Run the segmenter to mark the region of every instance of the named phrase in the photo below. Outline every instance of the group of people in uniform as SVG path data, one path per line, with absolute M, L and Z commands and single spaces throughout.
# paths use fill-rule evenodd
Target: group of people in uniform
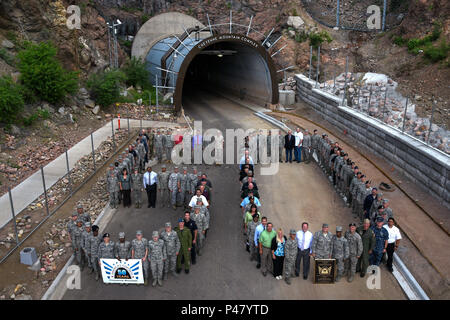
M 259 192 L 254 173 L 254 161 L 249 155 L 249 151 L 245 151 L 240 163 L 241 202 L 246 240 L 246 248 L 250 255 L 250 260 L 256 260 L 264 276 L 271 270 L 277 280 L 283 279 L 282 271 L 284 263 L 284 280 L 291 285 L 291 277 L 295 270 L 295 276 L 299 277 L 301 260 L 303 260 L 303 278 L 308 279 L 310 257 L 317 259 L 335 259 L 337 272 L 336 282 L 346 275 L 349 282 L 353 281 L 356 272 L 360 272 L 360 276 L 364 277 L 370 265 L 379 265 L 387 252 L 388 268 L 392 273 L 392 254 L 398 247 L 400 236 L 387 199 L 383 199 L 383 194 L 378 192 L 377 188 L 372 188 L 356 165 L 341 148 L 338 142 L 331 141 L 326 134 L 319 136 L 316 129 L 311 136 L 307 129 L 301 135 L 298 127 L 296 135 L 303 136 L 299 144 L 303 147 L 300 152 L 303 162 L 309 163 L 313 157 L 329 178 L 336 190 L 352 208 L 355 215 L 361 219 L 362 225 L 358 227 L 355 223 L 350 223 L 346 231 L 342 226 L 337 226 L 335 235 L 330 233 L 328 224 L 324 223 L 321 230 L 313 234 L 308 231 L 309 223 L 303 222 L 301 230 L 290 229 L 289 237 L 284 236 L 282 229 L 275 230 L 266 217 L 262 217 L 260 210 L 261 205 Z M 291 140 L 290 135 L 283 136 L 279 133 L 279 161 L 282 162 L 282 148 L 286 146 L 285 142 Z M 391 236 L 394 232 L 398 234 L 393 241 Z
M 184 265 L 185 273 L 189 273 L 190 265 L 196 263 L 196 257 L 201 255 L 205 244 L 206 235 L 210 225 L 210 208 L 212 192 L 212 184 L 205 173 L 198 172 L 195 166 L 190 174 L 185 166 L 181 174 L 176 165 L 172 173 L 167 172 L 166 165 L 162 165 L 161 172 L 155 174 L 149 166 L 145 174 L 147 160 L 154 154 L 161 155 L 162 150 L 160 146 L 167 147 L 166 141 L 172 138 L 164 138 L 158 129 L 155 134 L 150 130 L 152 138 L 148 136 L 145 129 L 140 134 L 136 142 L 120 155 L 114 165 L 109 168 L 107 180 L 107 187 L 110 198 L 110 206 L 115 209 L 120 202 L 125 200 L 126 196 L 123 190 L 127 188 L 126 182 L 123 178 L 125 171 L 134 172 L 131 176 L 129 188 L 132 192 L 136 207 L 142 208 L 142 193 L 150 184 L 155 186 L 161 200 L 160 207 L 184 208 L 184 216 L 178 220 L 178 224 L 173 230 L 170 222 L 165 223 L 164 232 L 153 231 L 150 241 L 143 237 L 143 231 L 137 230 L 135 239 L 131 241 L 127 240 L 123 231 L 118 234 L 118 241 L 112 241 L 109 232 L 99 236 L 99 227 L 95 225 L 91 226 L 90 214 L 83 212 L 82 206 L 78 206 L 67 226 L 68 231 L 73 250 L 78 264 L 82 271 L 87 265 L 98 281 L 101 274 L 100 259 L 141 259 L 145 282 L 147 286 L 150 266 L 153 280 L 152 285 L 162 286 L 162 280 L 168 278 L 169 271 L 175 278 Z M 170 151 L 166 155 L 170 160 Z

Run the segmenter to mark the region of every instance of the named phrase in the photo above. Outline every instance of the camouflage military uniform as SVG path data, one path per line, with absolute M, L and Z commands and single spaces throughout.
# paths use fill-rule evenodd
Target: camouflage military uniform
M 138 208 L 142 207 L 142 200 L 143 180 L 143 175 L 139 173 L 134 175 L 134 172 L 131 176 L 131 189 L 132 191 L 135 204 L 135 207 Z
M 314 234 L 313 241 L 311 246 L 312 250 L 312 253 L 315 254 L 315 258 L 318 259 L 329 259 L 331 255 L 332 249 L 332 239 L 333 235 L 329 232 L 328 231 L 327 236 L 324 235 L 322 231 L 319 231 Z
M 182 173 L 180 177 L 180 186 L 181 190 L 178 196 L 179 197 L 178 206 L 184 206 L 186 209 L 190 199 L 190 191 L 191 187 L 190 185 L 189 174 Z
M 177 196 L 179 192 L 178 190 L 178 186 L 180 182 L 180 173 L 176 173 L 174 172 L 170 174 L 168 184 L 169 189 L 171 193 L 171 205 L 175 207 L 176 209 L 177 201 Z
M 162 162 L 163 148 L 163 135 L 159 134 L 158 134 L 156 135 L 155 136 L 155 149 L 157 158 L 160 163 Z
M 256 260 L 257 256 L 257 251 L 258 249 L 255 243 L 254 239 L 255 231 L 257 227 L 257 226 L 262 223 L 259 221 L 255 223 L 252 219 L 247 225 L 247 242 L 249 243 L 250 249 L 249 247 L 250 253 L 250 261 Z
M 81 243 L 82 245 L 82 239 L 83 227 L 80 227 L 76 226 L 73 230 L 71 237 L 72 239 L 72 246 L 74 249 L 75 256 L 78 264 L 79 265 L 83 268 L 84 261 L 82 259 L 82 248 Z
M 303 139 L 302 146 L 302 154 L 304 161 L 310 162 L 310 158 L 311 156 L 310 152 L 311 144 L 311 137 L 309 134 L 305 134 Z
M 144 144 L 140 142 L 137 147 L 137 152 L 139 156 L 139 169 L 141 173 L 145 170 L 145 158 L 146 152 Z
M 110 207 L 113 208 L 117 208 L 119 201 L 119 196 L 120 188 L 117 176 L 113 175 L 114 176 L 109 175 L 107 181 L 107 190 L 109 194 Z
M 349 256 L 349 249 L 348 245 L 347 240 L 346 238 L 342 236 L 339 238 L 335 235 L 334 234 L 332 241 L 332 258 L 336 259 L 337 273 L 336 281 L 340 281 L 339 280 L 344 274 L 345 269 L 344 260 L 348 258 Z
M 169 185 L 168 187 L 170 173 L 166 171 L 165 173 L 161 171 L 158 175 L 158 182 L 157 187 L 158 185 L 158 190 L 160 193 L 161 204 L 161 208 L 162 208 L 167 205 L 168 208 L 170 204 L 169 198 L 170 200 L 169 191 Z
M 318 155 L 318 151 L 320 139 L 320 136 L 316 134 L 313 134 L 311 137 L 311 152 L 313 153 L 315 150 L 317 157 Z
M 115 248 L 114 255 L 116 258 L 123 259 L 130 259 L 131 257 L 131 243 L 128 241 L 124 241 L 123 243 L 119 241 L 115 243 Z
M 353 280 L 353 277 L 356 271 L 357 261 L 358 263 L 358 257 L 360 257 L 363 251 L 363 245 L 361 237 L 356 231 L 354 234 L 348 231 L 345 233 L 345 237 L 347 240 L 349 251 L 349 256 L 345 264 L 345 269 L 350 281 Z
M 97 280 L 100 273 L 100 269 L 98 264 L 99 262 L 99 257 L 98 252 L 99 246 L 102 241 L 102 240 L 99 235 L 95 236 L 92 233 L 88 239 L 89 243 L 89 250 L 92 269 L 93 269 L 96 275 L 96 280 Z
M 151 129 L 148 133 L 149 138 L 147 142 L 148 144 L 148 159 L 152 159 L 154 154 L 154 150 L 155 140 L 155 135 Z
M 136 239 L 133 239 L 131 245 L 132 243 L 132 250 L 134 250 L 134 258 L 137 259 L 143 259 L 145 256 L 146 250 L 148 247 L 148 240 L 143 237 L 140 241 Z M 148 279 L 148 259 L 146 259 L 142 261 L 143 270 L 144 274 L 144 279 Z
M 177 258 L 177 254 L 179 253 L 181 246 L 180 241 L 176 232 L 172 230 L 170 233 L 163 231 L 160 238 L 164 241 L 166 250 L 166 259 L 164 263 L 164 268 L 165 277 L 166 279 L 169 271 L 174 275 L 175 273 Z
M 174 141 L 172 140 L 172 136 L 170 132 L 168 132 L 165 136 L 165 142 L 166 158 L 169 162 L 171 159 L 171 155 L 172 149 L 174 145 Z
M 198 178 L 196 174 L 195 173 L 191 173 L 190 175 L 189 173 L 190 189 L 191 195 L 195 194 L 196 188 L 198 182 Z
M 199 211 L 199 213 L 195 213 L 190 217 L 196 224 L 198 229 L 196 245 L 195 246 L 196 251 L 199 256 L 201 256 L 201 250 L 203 249 L 204 245 L 204 240 L 205 240 L 203 232 L 207 229 L 207 220 L 204 214 Z
M 159 238 L 156 242 L 153 239 L 148 242 L 148 249 L 149 247 L 148 255 L 148 259 L 150 262 L 150 266 L 152 274 L 154 281 L 154 285 L 156 284 L 155 281 L 161 281 L 163 276 L 163 272 L 164 262 L 166 260 L 167 256 L 165 245 L 163 240 Z
M 86 231 L 84 227 L 82 233 L 81 238 L 81 242 L 82 254 L 84 255 L 83 259 L 85 262 L 86 260 L 89 268 L 91 268 L 92 267 L 90 257 L 89 259 L 90 249 L 89 240 L 91 233 Z
M 363 209 L 364 201 L 366 197 L 368 194 L 368 192 L 365 186 L 365 183 L 360 183 L 358 186 L 357 192 L 356 195 L 356 208 L 355 213 L 361 220 L 362 222 L 363 218 Z
M 292 239 L 288 238 L 285 244 L 285 258 L 284 262 L 285 266 L 285 281 L 288 282 L 290 281 L 288 280 L 292 275 L 292 274 L 295 269 L 295 264 L 297 256 L 298 250 L 298 243 L 296 238 Z

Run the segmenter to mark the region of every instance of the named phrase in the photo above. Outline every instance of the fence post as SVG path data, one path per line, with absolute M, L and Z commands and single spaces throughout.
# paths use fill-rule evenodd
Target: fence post
M 310 54 L 309 69 L 309 74 L 308 78 L 311 79 L 312 62 L 312 52 L 313 48 L 314 47 L 310 46 Z
M 348 56 L 346 56 L 345 73 L 344 78 L 345 76 L 344 92 L 341 105 L 344 106 L 345 98 L 346 89 L 347 85 L 347 81 L 348 65 Z
M 368 103 L 367 114 L 369 114 L 369 110 L 371 106 L 372 90 L 373 85 L 371 83 L 370 88 L 369 100 Z
M 384 123 L 384 117 L 385 111 L 387 100 L 387 93 L 388 89 L 387 85 L 385 86 L 386 90 L 385 91 L 384 102 L 382 114 L 382 120 Z
M 17 246 L 19 243 L 17 228 L 17 224 L 16 222 L 14 209 L 13 204 L 12 196 L 11 192 L 11 188 L 9 187 L 8 186 L 8 191 L 9 195 L 11 210 L 12 218 L 14 225 L 16 241 Z
M 406 115 L 408 103 L 408 97 L 406 97 L 406 102 L 404 115 L 403 120 L 402 133 L 404 133 L 405 124 L 406 120 Z
M 91 134 L 91 141 L 92 153 L 93 161 L 94 171 L 96 171 L 95 153 L 94 147 L 93 134 L 92 132 Z
M 335 89 L 335 85 L 336 73 L 335 75 L 336 71 L 333 67 L 333 89 Z
M 68 152 L 67 147 L 65 151 L 66 159 L 67 174 L 69 182 L 69 187 L 70 193 L 72 196 L 72 191 L 73 191 L 72 187 L 72 183 L 70 173 L 69 161 L 68 156 Z
M 327 86 L 326 85 L 326 69 L 324 66 L 323 70 L 324 74 L 324 88 L 325 90 Z
M 339 17 L 340 13 L 339 11 L 340 7 L 340 2 L 341 1 L 337 0 L 336 18 L 336 27 L 339 27 L 339 21 L 340 15 Z
M 316 82 L 315 87 L 317 87 L 319 73 L 320 67 L 320 45 L 318 48 L 317 66 L 316 75 Z
M 142 131 L 142 117 L 140 120 L 140 131 Z
M 46 209 L 47 213 L 48 216 L 49 214 L 48 199 L 47 192 L 46 188 L 45 179 L 44 173 L 43 166 L 41 166 L 41 172 L 43 184 L 44 193 Z
M 435 104 L 434 97 L 431 98 L 433 99 L 432 110 L 431 115 L 429 128 L 428 133 L 427 139 L 426 143 L 429 144 L 429 140 L 431 132 L 431 129 L 433 121 L 435 106 Z
M 115 136 L 114 131 L 114 127 L 113 123 L 114 119 L 111 120 L 112 130 L 112 135 L 114 150 L 116 150 Z
M 385 27 L 386 14 L 387 0 L 384 0 L 383 7 L 383 11 L 382 26 L 382 30 L 384 33 Z

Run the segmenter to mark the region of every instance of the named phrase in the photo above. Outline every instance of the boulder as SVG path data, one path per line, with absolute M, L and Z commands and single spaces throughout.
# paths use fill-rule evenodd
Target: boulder
M 92 113 L 95 115 L 96 115 L 98 114 L 100 110 L 100 106 L 98 105 L 97 105 L 92 109 Z
M 16 136 L 20 135 L 21 131 L 20 128 L 14 125 L 11 125 L 11 131 L 12 135 Z
M 58 110 L 58 114 L 59 113 L 62 115 L 66 114 L 65 113 L 65 108 L 64 107 L 60 107 Z
M 84 102 L 86 107 L 93 109 L 95 106 L 95 102 L 90 99 L 85 99 L 85 101 Z
M 6 39 L 2 41 L 2 46 L 3 48 L 12 49 L 15 47 L 14 43 L 13 43 L 10 41 Z
M 304 21 L 298 16 L 289 16 L 287 22 L 288 26 L 289 26 L 293 27 L 298 30 L 302 28 L 304 25 Z

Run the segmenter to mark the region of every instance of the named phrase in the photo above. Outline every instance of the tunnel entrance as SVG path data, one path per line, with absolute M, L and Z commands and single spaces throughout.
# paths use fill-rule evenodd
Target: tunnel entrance
M 219 94 L 232 95 L 242 100 L 249 100 L 264 105 L 278 100 L 278 91 L 273 89 L 274 74 L 272 74 L 268 63 L 256 48 L 250 46 L 244 43 L 223 41 L 209 45 L 197 53 L 187 67 L 183 83 L 181 103 L 184 106 L 184 99 L 190 96 L 194 96 L 196 92 L 204 90 L 214 92 Z

